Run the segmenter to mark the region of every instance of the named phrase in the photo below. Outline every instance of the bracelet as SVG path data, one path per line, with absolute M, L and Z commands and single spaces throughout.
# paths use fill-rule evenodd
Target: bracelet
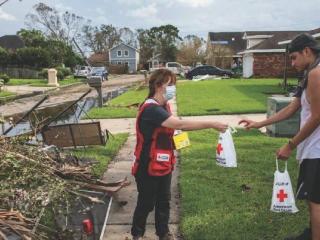
M 290 141 L 289 139 L 288 144 L 291 150 L 293 150 L 297 147 L 296 146 L 291 139 Z

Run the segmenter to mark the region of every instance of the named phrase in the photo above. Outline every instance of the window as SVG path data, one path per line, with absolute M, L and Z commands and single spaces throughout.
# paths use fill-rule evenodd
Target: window
M 122 51 L 120 50 L 117 51 L 117 56 L 120 57 L 118 56 L 122 56 Z
M 118 61 L 117 64 L 120 65 L 123 63 L 120 61 Z
M 129 62 L 125 62 L 125 66 L 128 66 L 129 64 Z
M 129 51 L 127 50 L 124 51 L 124 56 L 129 56 Z

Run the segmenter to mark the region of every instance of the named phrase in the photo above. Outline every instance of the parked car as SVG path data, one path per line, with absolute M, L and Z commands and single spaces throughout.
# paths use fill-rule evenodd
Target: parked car
M 85 77 L 83 78 L 87 77 L 87 76 L 91 70 L 90 66 L 77 66 L 75 69 L 74 73 L 74 77 Z
M 183 70 L 183 66 L 179 63 L 175 62 L 167 62 L 166 64 L 166 68 L 170 70 L 177 75 L 178 75 L 184 72 Z
M 187 79 L 191 79 L 195 76 L 210 75 L 223 76 L 232 77 L 234 74 L 231 70 L 223 69 L 218 68 L 218 67 L 207 65 L 203 65 L 194 68 L 185 74 Z
M 108 72 L 106 68 L 104 67 L 92 67 L 91 71 L 90 72 L 87 77 L 88 78 L 90 78 L 92 76 L 100 76 L 102 77 L 102 81 L 107 80 L 108 80 Z
M 163 68 L 171 70 L 171 71 L 177 75 L 184 75 L 185 73 L 185 66 L 184 66 L 181 64 L 177 62 L 168 62 L 164 65 L 159 66 L 158 64 L 156 67 L 154 67 L 150 68 L 149 71 L 152 72 L 158 69 L 163 69 Z

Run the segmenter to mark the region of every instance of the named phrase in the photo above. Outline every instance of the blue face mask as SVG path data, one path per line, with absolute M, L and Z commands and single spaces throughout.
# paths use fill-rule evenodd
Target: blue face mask
M 167 86 L 166 89 L 166 94 L 165 92 L 164 97 L 167 101 L 170 100 L 175 96 L 176 92 L 176 86 L 172 85 L 173 86 Z

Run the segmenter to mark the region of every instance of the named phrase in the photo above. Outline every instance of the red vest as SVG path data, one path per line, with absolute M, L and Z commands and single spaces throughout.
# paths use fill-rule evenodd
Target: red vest
M 174 129 L 172 129 L 160 126 L 155 129 L 152 135 L 151 145 L 149 158 L 148 169 L 148 174 L 151 176 L 163 176 L 169 174 L 173 171 L 175 162 L 176 162 L 174 154 L 174 146 L 172 138 L 174 133 Z M 139 167 L 139 163 L 144 143 L 144 138 L 142 133 L 139 127 L 140 120 L 142 113 L 147 106 L 152 105 L 159 105 L 154 99 L 149 99 L 140 106 L 136 122 L 136 135 L 137 141 L 134 154 L 135 158 L 132 168 L 132 174 L 136 175 Z M 170 114 L 171 112 L 169 104 L 167 104 L 166 109 Z

